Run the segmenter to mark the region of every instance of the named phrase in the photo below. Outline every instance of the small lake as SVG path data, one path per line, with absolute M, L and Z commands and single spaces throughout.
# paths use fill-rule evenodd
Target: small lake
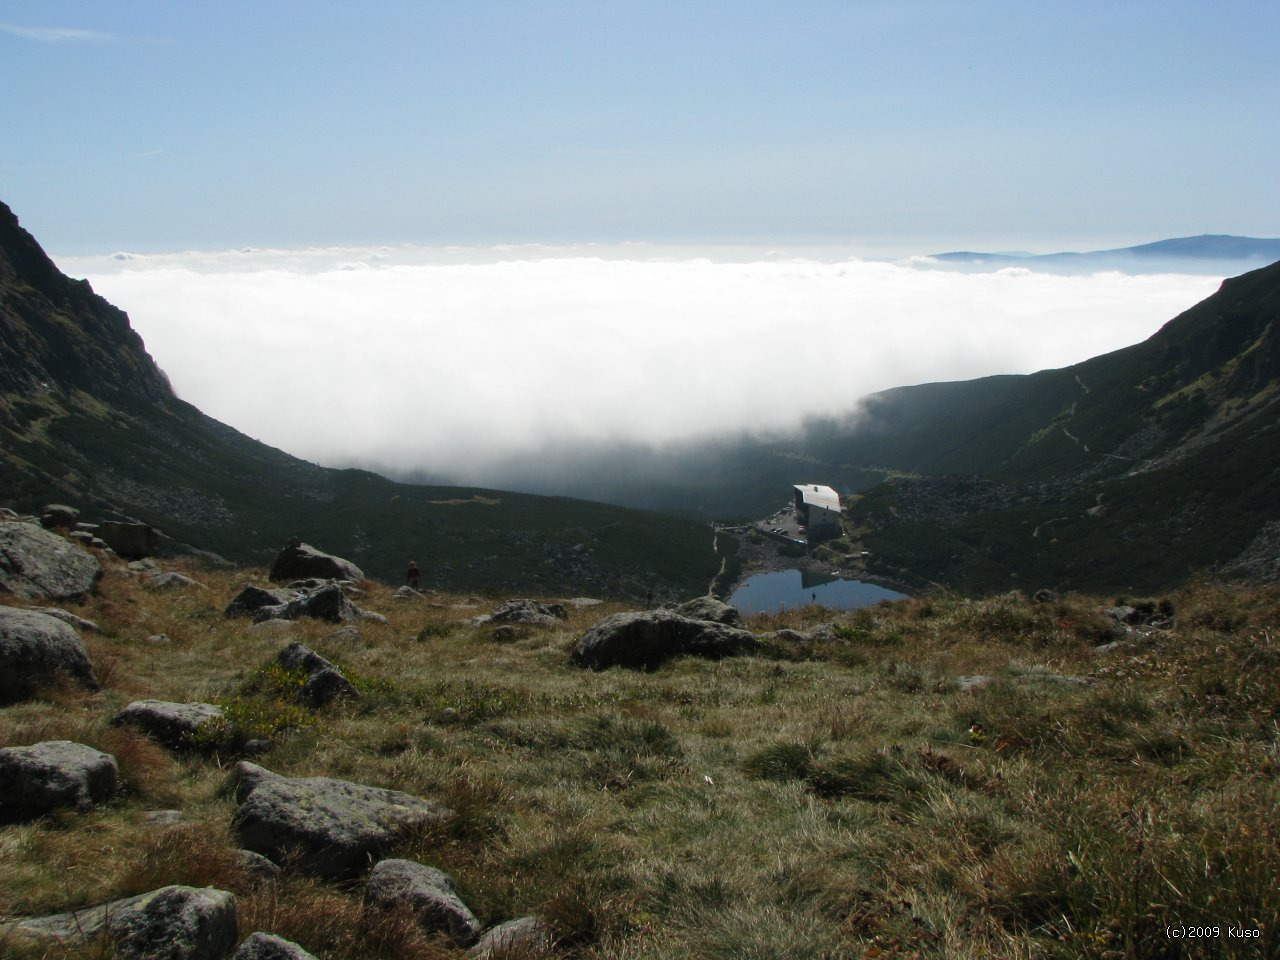
M 851 610 L 874 605 L 880 601 L 905 599 L 906 595 L 869 582 L 843 579 L 796 569 L 752 575 L 738 586 L 727 601 L 745 614 L 756 613 L 769 613 L 815 604 L 834 610 Z

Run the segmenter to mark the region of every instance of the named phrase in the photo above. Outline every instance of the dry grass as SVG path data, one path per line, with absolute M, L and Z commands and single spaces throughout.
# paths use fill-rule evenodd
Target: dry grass
M 286 634 L 257 632 L 220 614 L 243 581 L 262 572 L 192 573 L 208 587 L 156 594 L 117 572 L 79 612 L 105 628 L 90 644 L 105 687 L 93 696 L 62 689 L 0 711 L 0 745 L 73 738 L 116 754 L 128 789 L 120 800 L 86 815 L 60 815 L 0 830 L 0 915 L 48 913 L 174 883 L 220 886 L 237 894 L 243 935 L 260 929 L 296 940 L 322 958 L 459 956 L 459 952 L 402 924 L 366 921 L 359 894 L 288 872 L 280 882 L 255 887 L 236 862 L 225 781 L 235 736 L 177 758 L 107 720 L 134 697 L 241 703 L 238 723 L 282 731 L 263 764 L 283 774 L 336 776 L 434 797 L 457 813 L 450 822 L 406 839 L 398 852 L 449 871 L 485 925 L 534 912 L 560 937 L 556 955 L 586 958 L 1121 957 L 1262 957 L 1279 953 L 1280 817 L 1280 594 L 1196 585 L 1170 597 L 1178 625 L 1101 654 L 1094 646 L 1120 635 L 1097 610 L 1115 598 L 1033 604 L 1019 596 L 918 599 L 839 616 L 810 609 L 754 621 L 755 631 L 835 621 L 834 639 L 771 642 L 758 657 L 673 662 L 653 672 L 580 672 L 566 658 L 577 635 L 616 606 L 573 611 L 564 629 L 527 631 L 513 642 L 496 643 L 458 597 L 400 604 L 376 584 L 360 602 L 391 620 L 362 626 L 362 642 L 330 641 L 331 625 L 305 622 Z M 365 695 L 284 730 L 283 682 L 260 671 L 293 638 L 342 664 Z M 1223 936 L 1192 941 L 1165 936 L 1171 924 L 1220 926 Z M 145 809 L 179 807 L 188 822 L 165 829 L 147 824 Z M 991 676 L 989 685 L 962 690 L 959 677 Z M 1228 939 L 1227 927 L 1259 931 L 1259 939 Z

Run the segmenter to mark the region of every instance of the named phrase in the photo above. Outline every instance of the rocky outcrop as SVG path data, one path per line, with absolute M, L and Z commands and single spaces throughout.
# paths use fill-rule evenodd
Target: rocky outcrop
M 280 589 L 264 589 L 247 583 L 243 588 L 224 610 L 224 617 L 253 617 L 260 609 L 286 604 L 297 596 L 295 591 Z
M 299 701 L 315 708 L 321 707 L 337 699 L 359 699 L 359 693 L 342 672 L 332 663 L 301 643 L 296 641 L 279 652 L 278 660 L 285 669 L 301 671 L 308 676 L 299 692 Z
M 379 862 L 371 872 L 366 886 L 365 903 L 369 909 L 408 913 L 426 933 L 446 933 L 458 946 L 467 946 L 476 942 L 482 926 L 458 895 L 453 879 L 446 873 L 410 860 L 391 859 Z
M 325 580 L 345 580 L 357 582 L 366 578 L 359 567 L 347 560 L 327 554 L 307 544 L 293 540 L 277 555 L 269 575 L 271 582 L 287 582 L 300 579 L 315 578 Z
M 161 744 L 172 749 L 186 749 L 192 747 L 202 725 L 223 718 L 223 708 L 207 703 L 179 703 L 154 700 L 143 700 L 130 703 L 113 718 L 112 723 L 116 725 L 128 724 L 136 727 Z
M 150 525 L 118 521 L 104 521 L 98 525 L 97 536 L 121 557 L 132 560 L 136 560 L 155 555 L 158 543 L 156 531 Z
M 468 952 L 467 956 L 473 960 L 500 960 L 510 954 L 519 956 L 538 955 L 550 950 L 553 945 L 553 939 L 548 926 L 536 917 L 526 916 L 505 922 L 488 930 Z
M 80 599 L 91 591 L 102 575 L 102 567 L 95 558 L 63 537 L 30 523 L 0 521 L 0 593 L 10 593 L 29 598 L 59 601 Z
M 254 623 L 258 623 L 273 619 L 296 620 L 304 617 L 318 619 L 333 623 L 351 622 L 366 619 L 365 614 L 347 598 L 341 587 L 335 582 L 329 582 L 317 588 L 303 592 L 282 604 L 259 607 L 253 614 Z
M 242 762 L 237 766 L 239 806 L 233 817 L 233 829 L 244 847 L 278 862 L 290 857 L 302 869 L 330 880 L 348 880 L 360 874 L 379 853 L 415 827 L 449 816 L 450 812 L 435 803 L 406 793 L 324 777 L 296 778 L 281 777 L 254 764 Z
M 692 619 L 671 611 L 661 609 L 645 612 L 618 613 L 599 621 L 582 636 L 572 651 L 571 658 L 576 665 L 597 669 L 618 666 L 650 668 L 677 656 L 684 655 L 717 658 L 749 652 L 756 648 L 756 638 L 747 631 L 710 621 Z
M 68 678 L 91 690 L 97 690 L 99 685 L 83 643 L 73 629 L 59 619 L 38 612 L 0 606 L 0 706 L 30 697 L 41 686 L 55 681 L 59 676 Z
M 243 941 L 230 960 L 317 960 L 314 956 L 296 943 L 267 933 L 255 932 Z
M 46 741 L 29 746 L 0 749 L 0 822 L 15 822 L 34 818 L 60 808 L 71 808 L 83 811 L 114 797 L 118 784 L 118 767 L 114 757 L 85 745 L 69 741 Z
M 238 934 L 236 903 L 232 894 L 218 889 L 169 886 L 145 894 L 53 916 L 19 920 L 5 927 L 5 932 L 39 943 L 61 943 L 76 947 L 108 943 L 115 949 L 112 955 L 130 960 L 222 960 L 234 947 Z
M 80 514 L 78 510 L 73 507 L 62 504 L 50 504 L 45 506 L 41 512 L 40 520 L 41 526 L 47 529 L 61 529 L 70 530 L 77 527 Z

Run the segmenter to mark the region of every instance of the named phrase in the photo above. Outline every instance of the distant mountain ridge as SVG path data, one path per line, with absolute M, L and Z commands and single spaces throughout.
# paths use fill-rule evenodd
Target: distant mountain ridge
M 1025 266 L 1040 270 L 1071 273 L 1111 269 L 1137 273 L 1166 272 L 1218 273 L 1223 272 L 1234 274 L 1280 261 L 1280 239 L 1270 239 L 1208 234 L 1198 236 L 1168 239 L 1135 246 L 1078 253 L 1068 252 L 1040 255 L 957 251 L 930 255 L 929 259 L 942 265 L 960 268 L 983 268 L 1013 266 Z
M 81 508 L 88 519 L 134 519 L 156 526 L 175 544 L 188 544 L 245 564 L 265 563 L 293 535 L 354 560 L 372 576 L 396 583 L 412 558 L 424 569 L 423 584 L 460 591 L 478 590 L 677 597 L 702 594 L 719 567 L 705 523 L 578 500 L 457 487 L 400 485 L 368 471 L 325 469 L 258 442 L 211 418 L 175 396 L 124 313 L 94 293 L 88 283 L 64 277 L 6 205 L 0 203 L 0 505 L 31 511 L 53 501 Z M 235 377 L 234 358 L 228 358 L 227 377 Z

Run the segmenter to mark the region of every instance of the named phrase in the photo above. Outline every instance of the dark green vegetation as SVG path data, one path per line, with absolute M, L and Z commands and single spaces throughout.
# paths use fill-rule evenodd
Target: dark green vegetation
M 396 484 L 367 471 L 323 469 L 246 437 L 177 398 L 120 311 L 93 293 L 88 284 L 64 278 L 4 205 L 0 209 L 0 500 L 16 509 L 35 510 L 49 502 L 68 502 L 93 520 L 127 517 L 154 525 L 169 538 L 244 563 L 265 563 L 293 535 L 352 559 L 370 575 L 396 583 L 412 558 L 425 570 L 424 585 L 460 590 L 529 591 L 642 596 L 651 588 L 660 596 L 702 593 L 719 565 L 711 550 L 711 533 L 702 523 L 581 501 L 469 489 Z M 234 358 L 228 359 L 227 377 L 235 377 Z
M 113 563 L 96 595 L 74 609 L 104 629 L 86 638 L 103 690 L 56 689 L 0 711 L 0 746 L 67 738 L 111 752 L 120 762 L 125 794 L 85 815 L 67 812 L 0 829 L 0 916 L 43 915 L 184 882 L 235 893 L 242 936 L 260 929 L 297 941 L 323 960 L 443 960 L 463 953 L 406 926 L 367 923 L 360 888 L 320 882 L 294 871 L 258 887 L 236 862 L 228 774 L 238 744 L 260 736 L 278 740 L 257 762 L 287 776 L 334 776 L 439 800 L 455 815 L 392 851 L 448 871 L 484 925 L 531 913 L 549 922 L 560 941 L 552 956 L 582 960 L 923 958 L 927 960 L 1087 960 L 1275 957 L 1280 951 L 1280 751 L 1280 591 L 1193 584 L 1169 595 L 1129 600 L 1163 625 L 1126 632 L 1100 609 L 1117 599 L 1071 595 L 1040 604 L 1012 592 L 976 600 L 945 594 L 839 615 L 815 609 L 747 619 L 755 633 L 790 627 L 750 657 L 672 660 L 652 672 L 576 669 L 567 656 L 578 636 L 620 605 L 572 611 L 568 622 L 501 642 L 466 619 L 479 611 L 396 601 L 374 584 L 360 602 L 391 622 L 362 624 L 360 640 L 329 638 L 333 625 L 301 621 L 287 637 L 253 630 L 220 612 L 251 572 L 182 569 L 205 584 L 157 595 Z M 228 708 L 228 720 L 195 748 L 172 754 L 108 719 L 131 699 L 213 700 Z M 298 639 L 340 663 L 363 696 L 316 711 L 295 705 L 298 678 L 274 664 L 287 639 Z M 181 809 L 185 822 L 163 828 L 145 821 L 147 809 Z M 106 960 L 110 951 L 98 943 L 84 953 L 50 952 L 61 960 Z M 1172 925 L 1219 928 L 1193 940 L 1168 936 Z M 0 935 L 0 958 L 32 959 Z M 159 630 L 173 642 L 147 642 Z

